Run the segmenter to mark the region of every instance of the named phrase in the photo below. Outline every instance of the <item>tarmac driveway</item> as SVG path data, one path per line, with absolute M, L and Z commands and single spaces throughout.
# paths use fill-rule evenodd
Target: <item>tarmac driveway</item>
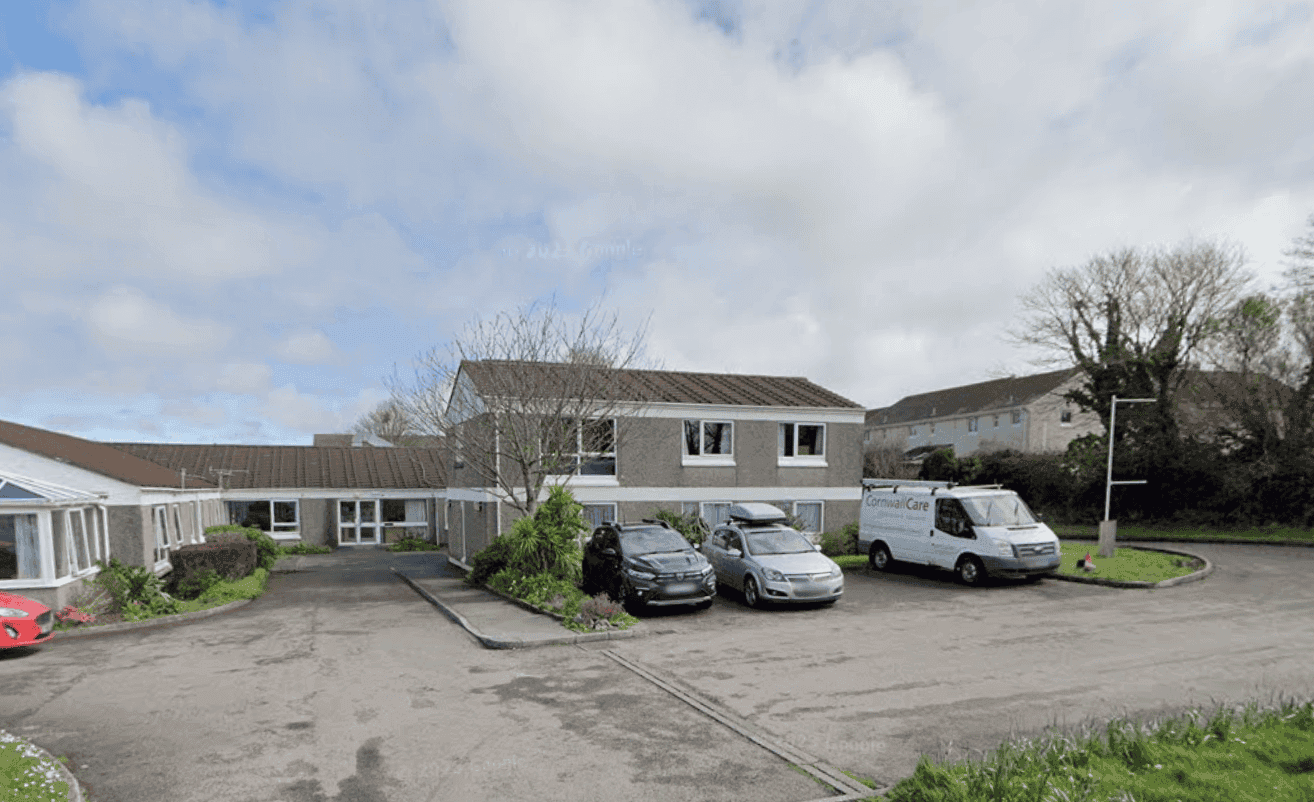
M 304 572 L 272 576 L 269 593 L 243 608 L 195 623 L 53 642 L 37 649 L 0 651 L 0 726 L 64 756 L 95 802 L 425 802 L 429 800 L 600 800 L 731 799 L 800 800 L 817 797 L 818 786 L 760 748 L 729 732 L 603 656 L 572 647 L 493 652 L 485 650 L 391 573 L 390 564 L 414 574 L 442 570 L 446 560 L 432 553 L 394 555 L 372 549 L 303 558 Z

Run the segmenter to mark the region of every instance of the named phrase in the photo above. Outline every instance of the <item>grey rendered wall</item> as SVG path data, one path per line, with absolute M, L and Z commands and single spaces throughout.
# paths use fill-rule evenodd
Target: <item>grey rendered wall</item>
M 861 481 L 862 423 L 827 424 L 826 468 L 778 466 L 778 434 L 780 421 L 734 421 L 734 467 L 682 466 L 683 421 L 679 419 L 647 418 L 629 421 L 618 452 L 618 478 L 621 485 L 627 487 L 828 487 L 859 486 Z M 797 421 L 807 422 L 804 416 Z
M 152 528 L 150 508 L 124 505 L 109 507 L 108 523 L 110 547 L 110 556 L 127 565 L 146 566 L 154 564 L 154 533 Z
M 302 498 L 299 503 L 300 523 L 302 541 L 312 545 L 336 545 L 336 539 L 333 525 L 333 521 L 330 517 L 330 511 L 336 504 L 335 500 L 316 498 L 306 499 Z

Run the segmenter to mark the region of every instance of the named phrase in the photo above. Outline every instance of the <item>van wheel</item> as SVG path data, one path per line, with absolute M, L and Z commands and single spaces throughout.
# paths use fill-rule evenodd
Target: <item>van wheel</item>
M 985 577 L 984 568 L 979 559 L 970 555 L 964 555 L 958 562 L 955 570 L 957 577 L 964 585 L 973 586 L 981 584 Z
M 885 571 L 889 569 L 891 561 L 891 556 L 887 546 L 883 543 L 877 542 L 872 544 L 869 554 L 869 563 L 872 569 L 879 571 Z
M 761 601 L 758 587 L 756 581 L 752 576 L 747 576 L 744 582 L 743 592 L 745 604 L 752 608 L 756 608 L 760 606 Z

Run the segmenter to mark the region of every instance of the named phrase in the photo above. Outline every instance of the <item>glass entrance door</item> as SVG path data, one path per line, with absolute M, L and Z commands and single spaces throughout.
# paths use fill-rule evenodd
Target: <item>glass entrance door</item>
M 339 545 L 379 544 L 379 500 L 362 500 L 360 501 L 339 501 Z

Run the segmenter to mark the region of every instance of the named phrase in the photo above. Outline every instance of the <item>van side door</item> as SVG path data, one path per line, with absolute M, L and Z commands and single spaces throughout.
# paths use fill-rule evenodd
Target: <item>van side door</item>
M 955 567 L 958 557 L 964 550 L 970 548 L 976 537 L 969 519 L 960 501 L 953 498 L 937 498 L 935 502 L 935 513 L 928 559 L 931 564 L 950 569 Z

